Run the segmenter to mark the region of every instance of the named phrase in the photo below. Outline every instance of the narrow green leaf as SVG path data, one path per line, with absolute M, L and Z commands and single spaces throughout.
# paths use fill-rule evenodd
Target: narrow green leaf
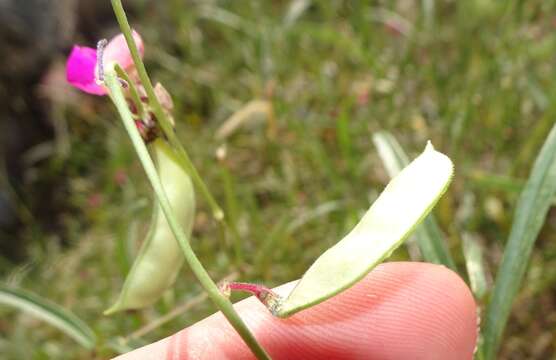
M 385 131 L 381 131 L 373 134 L 373 141 L 388 173 L 391 178 L 397 175 L 409 162 L 409 158 L 393 135 Z
M 416 228 L 415 234 L 420 251 L 425 261 L 433 263 L 442 264 L 456 271 L 456 266 L 449 251 L 446 246 L 442 232 L 433 214 L 431 214 L 426 218 L 421 225 Z M 400 145 L 390 133 L 384 132 L 379 132 L 373 135 L 373 141 L 390 177 L 396 176 L 409 162 L 408 158 Z
M 467 271 L 472 291 L 477 299 L 482 299 L 487 290 L 487 284 L 484 266 L 483 265 L 483 250 L 481 246 L 473 235 L 465 232 L 462 236 L 464 257 L 465 257 Z
M 238 200 L 238 194 L 235 188 L 235 184 L 233 176 L 226 166 L 221 166 L 220 169 L 225 196 L 226 212 L 226 217 L 228 221 L 229 228 L 232 235 L 233 248 L 237 264 L 243 264 L 243 244 L 237 225 L 240 212 L 240 208 Z
M 0 284 L 0 304 L 11 306 L 25 312 L 42 320 L 57 328 L 72 338 L 85 348 L 90 349 L 94 348 L 96 341 L 95 333 L 79 318 L 69 311 L 58 305 L 27 291 L 21 289 L 13 288 Z
M 471 184 L 483 189 L 493 191 L 504 191 L 512 193 L 519 193 L 523 188 L 525 182 L 520 179 L 516 179 L 508 176 L 504 176 L 495 174 L 490 174 L 485 172 L 479 171 L 472 171 L 468 176 L 469 180 L 471 180 Z
M 289 296 L 278 305 L 275 314 L 280 317 L 286 317 L 325 300 L 352 286 L 392 253 L 410 234 L 432 209 L 449 184 L 453 174 L 453 165 L 449 158 L 435 150 L 429 142 L 425 151 L 391 181 L 354 229 L 339 242 L 319 257 L 308 270 Z
M 492 297 L 486 311 L 486 318 L 483 330 L 484 339 L 483 352 L 484 358 L 488 360 L 495 358 L 501 341 L 504 329 L 508 319 L 513 301 L 519 289 L 527 267 L 533 246 L 542 227 L 556 191 L 556 125 L 553 126 L 535 161 L 532 170 L 518 201 L 510 234 L 496 279 Z

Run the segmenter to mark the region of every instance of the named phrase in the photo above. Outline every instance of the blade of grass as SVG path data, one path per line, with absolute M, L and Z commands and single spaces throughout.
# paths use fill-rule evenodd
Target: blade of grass
M 431 30 L 433 28 L 435 19 L 435 2 L 432 0 L 423 0 L 422 3 L 422 10 L 424 21 L 425 27 L 427 30 Z
M 291 221 L 286 229 L 286 233 L 289 235 L 293 234 L 296 230 L 308 223 L 312 221 L 317 220 L 339 209 L 346 204 L 341 201 L 334 200 L 334 201 L 325 202 L 301 214 Z
M 267 236 L 264 240 L 260 246 L 254 261 L 254 265 L 257 270 L 256 271 L 262 274 L 266 273 L 270 260 L 270 256 L 275 247 L 276 243 L 283 239 L 287 236 L 287 229 L 288 225 L 291 221 L 291 216 L 284 214 L 277 220 L 269 231 Z
M 271 229 L 268 236 L 262 244 L 254 262 L 256 268 L 263 272 L 276 246 L 276 243 L 282 239 L 291 236 L 300 228 L 312 221 L 317 220 L 331 213 L 340 209 L 343 205 L 343 203 L 339 201 L 331 201 L 322 204 L 316 207 L 294 217 L 294 216 L 285 215 L 280 218 Z
M 470 182 L 470 185 L 478 187 L 478 188 L 492 191 L 502 191 L 512 195 L 520 193 L 523 189 L 525 184 L 525 180 L 515 178 L 501 175 L 487 173 L 480 171 L 474 171 L 469 174 L 467 178 Z M 556 206 L 556 195 L 552 197 L 552 204 Z
M 285 28 L 288 28 L 294 24 L 307 10 L 311 4 L 311 0 L 293 0 L 290 4 L 284 17 L 283 22 Z
M 532 170 L 518 201 L 514 215 L 514 220 L 498 273 L 496 278 L 492 297 L 487 307 L 485 324 L 483 328 L 484 342 L 482 352 L 486 360 L 495 359 L 514 299 L 519 289 L 528 264 L 532 249 L 544 222 L 548 211 L 552 203 L 552 199 L 556 191 L 556 125 L 553 126 L 535 161 Z
M 456 271 L 456 266 L 448 249 L 445 244 L 442 232 L 434 216 L 431 213 L 416 230 L 415 234 L 420 251 L 423 257 L 426 261 L 444 265 Z M 409 164 L 408 157 L 394 137 L 389 132 L 377 132 L 373 137 L 373 141 L 384 164 L 390 177 L 397 175 L 403 168 Z
M 349 132 L 349 120 L 350 122 L 349 113 L 349 107 L 345 107 L 341 112 L 337 119 L 336 124 L 336 131 L 338 144 L 340 152 L 346 164 L 348 172 L 352 177 L 353 175 L 355 164 L 354 154 L 353 150 L 352 137 Z
M 84 322 L 71 312 L 52 302 L 30 292 L 21 289 L 8 287 L 0 284 L 0 304 L 11 306 L 27 313 L 46 322 L 60 330 L 84 347 L 88 349 L 93 349 L 96 342 L 96 337 L 93 331 Z
M 236 259 L 239 264 L 243 264 L 243 247 L 237 224 L 238 224 L 239 210 L 238 198 L 233 176 L 224 163 L 220 168 L 222 180 L 224 187 L 225 199 L 225 203 L 229 228 L 232 233 L 232 237 L 233 247 Z
M 482 299 L 488 289 L 483 261 L 483 249 L 474 236 L 468 233 L 464 233 L 462 236 L 464 257 L 465 257 L 467 271 L 469 278 L 471 288 L 474 294 L 477 299 Z
M 512 177 L 495 174 L 492 174 L 477 170 L 469 172 L 468 179 L 470 180 L 471 184 L 481 188 L 497 191 L 503 191 L 512 193 L 516 193 L 520 192 L 523 188 L 524 183 L 521 179 L 517 179 Z

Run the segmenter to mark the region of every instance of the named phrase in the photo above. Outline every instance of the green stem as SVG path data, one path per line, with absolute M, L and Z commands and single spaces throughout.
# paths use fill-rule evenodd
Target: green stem
M 135 105 L 137 109 L 138 115 L 140 119 L 144 119 L 144 107 L 139 94 L 137 88 L 134 83 L 130 78 L 126 71 L 118 64 L 115 64 L 115 70 L 119 77 L 126 81 L 129 87 L 131 98 Z
M 111 98 L 116 106 L 128 134 L 132 142 L 157 198 L 168 223 L 184 254 L 186 260 L 194 274 L 218 309 L 220 310 L 258 359 L 269 359 L 269 357 L 236 312 L 231 303 L 220 291 L 200 262 L 193 251 L 189 243 L 189 239 L 180 225 L 172 209 L 159 178 L 154 164 L 135 124 L 126 102 L 114 69 L 107 69 L 105 76 L 105 84 L 109 88 Z
M 243 260 L 241 249 L 237 244 L 241 244 L 241 239 L 235 225 L 226 221 L 224 213 L 200 175 L 183 146 L 175 134 L 173 127 L 166 113 L 163 109 L 155 93 L 151 82 L 132 35 L 132 31 L 120 0 L 111 0 L 116 17 L 129 48 L 140 79 L 148 98 L 149 103 L 155 114 L 164 134 L 167 138 L 172 146 L 177 152 L 178 159 L 192 178 L 193 182 L 207 202 L 212 212 L 213 216 L 217 221 L 222 222 L 225 228 L 229 229 L 233 238 L 234 250 L 236 265 L 240 271 Z
M 140 79 L 148 98 L 149 102 L 165 135 L 168 139 L 170 143 L 177 151 L 178 158 L 190 175 L 194 183 L 208 203 L 213 213 L 214 218 L 219 221 L 223 220 L 225 215 L 199 174 L 187 153 L 179 141 L 168 118 L 156 96 L 154 89 L 138 50 L 132 35 L 132 31 L 120 0 L 111 0 L 112 6 L 121 30 L 125 38 Z
M 237 225 L 237 201 L 234 190 L 234 186 L 233 182 L 232 177 L 227 167 L 224 164 L 221 168 L 222 177 L 222 181 L 224 186 L 225 197 L 226 201 L 226 209 L 229 228 L 231 232 L 233 239 L 233 246 L 236 260 L 239 264 L 243 264 L 242 244 L 241 239 Z

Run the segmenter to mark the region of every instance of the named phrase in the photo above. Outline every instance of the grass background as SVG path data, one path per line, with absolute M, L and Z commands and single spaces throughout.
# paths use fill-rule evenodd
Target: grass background
M 211 220 L 209 209 L 200 197 L 193 239 L 193 247 L 215 280 L 240 271 L 242 279 L 273 286 L 299 277 L 316 257 L 350 229 L 389 179 L 372 142 L 372 135 L 381 130 L 391 131 L 411 157 L 421 152 L 428 138 L 457 164 L 455 181 L 435 212 L 461 273 L 465 275 L 461 233 L 475 237 L 484 249 L 488 279 L 495 275 L 511 224 L 514 205 L 534 159 L 556 116 L 556 87 L 553 58 L 556 51 L 556 5 L 549 1 L 398 1 L 394 2 L 338 1 L 214 1 L 200 2 L 173 0 L 162 2 L 136 2 L 129 20 L 145 39 L 147 66 L 153 79 L 162 83 L 173 96 L 178 134 L 199 170 L 240 231 L 242 261 L 237 263 L 230 237 Z M 115 299 L 148 224 L 151 196 L 146 179 L 109 101 L 64 89 L 51 105 L 58 129 L 50 158 L 33 169 L 36 183 L 54 178 L 62 190 L 57 195 L 65 206 L 55 217 L 57 224 L 54 232 L 28 213 L 24 237 L 28 244 L 28 261 L 16 265 L 4 260 L 0 266 L 3 280 L 33 291 L 72 310 L 94 329 L 100 340 L 94 353 L 83 349 L 55 329 L 8 308 L 0 308 L 0 355 L 7 359 L 104 358 L 115 354 L 114 344 L 134 346 L 164 337 L 206 316 L 214 310 L 209 301 L 201 302 L 170 322 L 139 338 L 129 339 L 131 333 L 198 295 L 202 291 L 186 267 L 172 290 L 152 308 L 108 318 L 100 315 Z M 501 359 L 547 359 L 556 352 L 556 216 L 552 210 L 541 233 L 508 326 L 500 354 Z M 274 116 L 239 130 L 224 141 L 214 138 L 224 121 L 254 98 L 270 101 Z M 400 248 L 391 259 L 409 259 L 409 252 Z M 216 159 L 218 149 L 225 149 L 225 158 Z

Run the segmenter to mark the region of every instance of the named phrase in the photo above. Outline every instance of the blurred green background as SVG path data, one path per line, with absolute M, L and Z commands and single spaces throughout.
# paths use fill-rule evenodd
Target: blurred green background
M 242 238 L 242 263 L 235 258 L 230 236 L 215 223 L 200 195 L 192 245 L 215 280 L 233 274 L 247 280 L 273 286 L 299 277 L 322 251 L 340 239 L 356 222 L 389 179 L 371 137 L 379 130 L 389 130 L 412 157 L 421 152 L 428 138 L 456 164 L 456 179 L 435 212 L 461 274 L 465 274 L 461 235 L 471 236 L 483 246 L 489 285 L 495 275 L 510 228 L 515 203 L 537 153 L 556 118 L 556 2 L 539 0 L 498 2 L 483 0 L 459 1 L 193 1 L 173 0 L 165 1 L 124 1 L 131 22 L 145 40 L 147 70 L 172 93 L 179 136 L 205 180 L 238 228 Z M 165 324 L 145 333 L 145 326 L 196 298 L 202 291 L 189 270 L 184 267 L 174 289 L 150 309 L 107 317 L 100 314 L 115 300 L 149 222 L 151 198 L 149 186 L 109 99 L 79 93 L 65 84 L 64 61 L 72 43 L 94 46 L 97 39 L 119 33 L 108 1 L 84 4 L 63 0 L 49 13 L 54 25 L 41 28 L 36 18 L 29 16 L 37 28 L 19 34 L 4 21 L 3 72 L 0 83 L 2 147 L 0 276 L 3 282 L 25 288 L 72 310 L 94 330 L 99 338 L 96 351 L 87 351 L 56 329 L 8 307 L 0 307 L 0 357 L 7 359 L 41 359 L 106 358 L 123 349 L 160 339 L 214 312 L 210 301 L 200 301 Z M 499 359 L 548 359 L 556 353 L 556 213 L 551 211 L 539 238 L 507 328 Z M 0 14 L 7 19 L 36 12 L 38 5 L 20 9 L 10 0 Z M 228 136 L 216 136 L 234 113 L 244 124 Z M 414 256 L 404 248 L 397 251 L 390 260 L 404 260 Z

